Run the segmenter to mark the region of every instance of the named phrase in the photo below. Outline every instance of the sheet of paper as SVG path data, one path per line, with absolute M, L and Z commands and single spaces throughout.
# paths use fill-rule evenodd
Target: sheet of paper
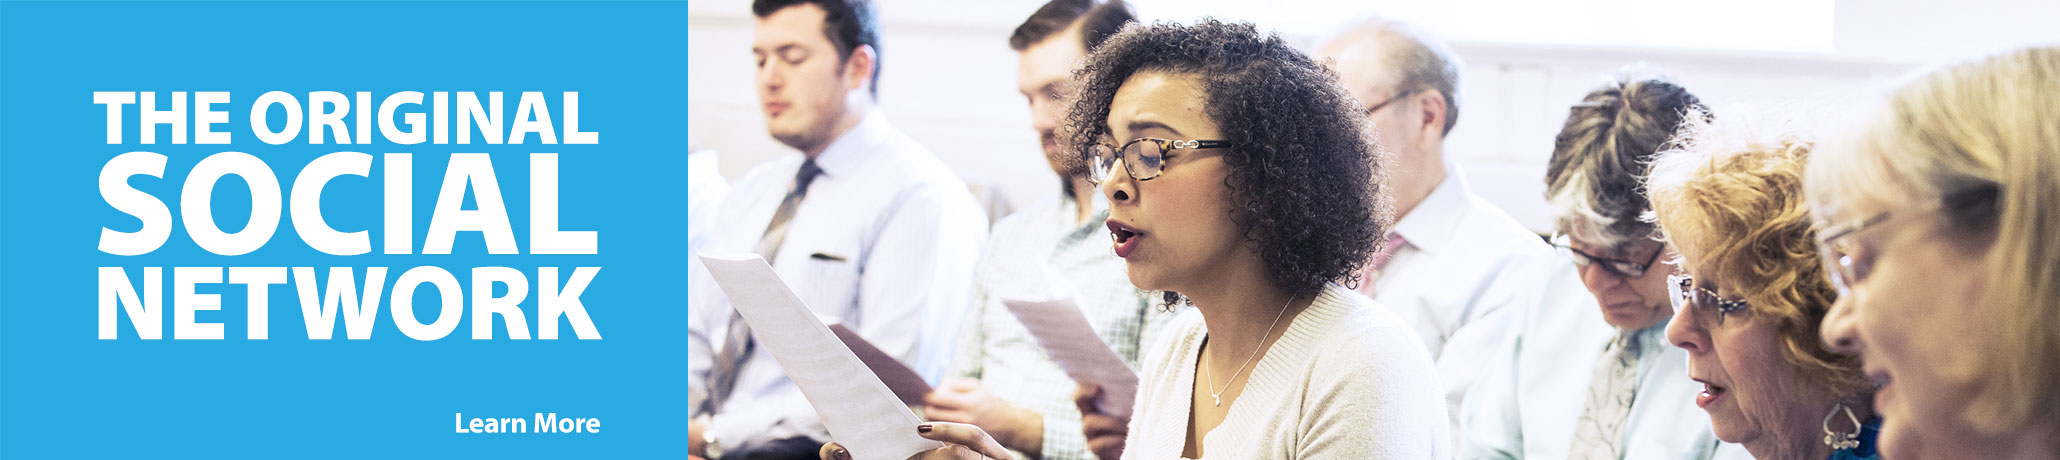
M 766 262 L 757 255 L 732 256 L 701 254 L 699 258 L 752 330 L 759 349 L 772 354 L 813 407 L 835 441 L 847 449 L 856 460 L 904 460 L 915 453 L 943 447 L 942 443 L 918 437 L 915 426 L 921 421 L 799 298 Z
M 1126 418 L 1131 412 L 1139 380 L 1137 373 L 1098 336 L 1078 307 L 1069 299 L 1044 301 L 1007 300 L 1003 302 L 1062 369 L 1075 381 L 1099 386 L 1104 391 L 1099 408 L 1103 413 Z
M 904 363 L 881 350 L 850 329 L 841 324 L 829 324 L 829 328 L 906 406 L 924 406 L 924 397 L 932 391 L 932 387 L 916 372 Z

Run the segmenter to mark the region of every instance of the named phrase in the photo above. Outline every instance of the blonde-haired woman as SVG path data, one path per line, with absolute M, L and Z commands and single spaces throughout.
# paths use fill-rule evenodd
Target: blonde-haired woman
M 1688 376 L 1703 386 L 1693 399 L 1708 414 L 1714 434 L 1723 441 L 1738 443 L 1759 460 L 1839 459 L 1877 459 L 1870 384 L 1864 379 L 1858 358 L 1829 350 L 1820 338 L 1819 326 L 1837 296 L 1817 259 L 1814 232 L 1801 194 L 1803 171 L 1812 144 L 1796 136 L 1767 138 L 1745 118 L 1718 119 L 1692 114 L 1676 139 L 1677 147 L 1661 153 L 1648 177 L 1647 191 L 1658 224 L 1679 257 L 1680 274 L 1670 278 L 1676 310 L 1667 328 L 1668 340 L 1688 353 Z
M 1941 67 L 1900 86 L 1844 137 L 1827 140 L 1808 168 L 1807 190 L 1826 266 L 1843 295 L 1824 323 L 1824 338 L 1834 349 L 1860 354 L 1868 377 L 1880 387 L 1874 401 L 1886 420 L 1880 437 L 1885 456 L 1901 460 L 1927 458 L 2060 459 L 2060 307 L 2060 157 L 2060 48 L 2043 46 Z

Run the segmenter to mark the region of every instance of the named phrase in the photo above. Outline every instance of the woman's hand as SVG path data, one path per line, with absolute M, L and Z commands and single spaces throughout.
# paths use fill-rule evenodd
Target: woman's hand
M 948 446 L 919 453 L 910 457 L 909 460 L 1015 460 L 1012 455 L 984 431 L 973 425 L 944 422 L 923 423 L 917 427 L 919 436 L 929 439 L 944 442 Z M 852 460 L 848 451 L 835 442 L 824 445 L 819 452 L 821 460 Z
M 1125 417 L 1117 417 L 1099 412 L 1099 402 L 1102 391 L 1097 385 L 1083 384 L 1073 393 L 1076 406 L 1082 415 L 1083 432 L 1090 450 L 1101 460 L 1119 460 L 1126 442 L 1129 419 Z

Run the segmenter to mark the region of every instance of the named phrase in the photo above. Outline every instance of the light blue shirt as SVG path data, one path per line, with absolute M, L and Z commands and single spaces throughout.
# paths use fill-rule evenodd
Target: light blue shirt
M 688 153 L 688 175 L 687 182 L 689 201 L 689 237 L 690 247 L 697 249 L 705 242 L 708 230 L 714 224 L 714 214 L 728 193 L 729 185 L 719 173 L 718 153 L 713 150 L 701 150 Z
M 841 322 L 873 344 L 909 365 L 935 385 L 949 361 L 968 298 L 972 272 L 987 237 L 987 220 L 961 180 L 927 150 L 890 125 L 877 110 L 825 149 L 815 160 L 823 174 L 814 180 L 792 218 L 783 245 L 771 265 L 802 301 L 827 322 Z M 829 440 L 813 409 L 772 355 L 761 350 L 750 354 L 738 371 L 736 385 L 709 428 L 728 451 L 747 450 L 761 442 L 800 436 Z M 709 253 L 752 254 L 805 158 L 796 152 L 759 165 L 738 181 L 719 209 L 704 250 Z M 690 274 L 688 344 L 690 382 L 705 383 L 734 313 L 728 299 L 703 268 Z M 690 391 L 690 407 L 699 407 L 699 391 Z
M 1513 312 L 1510 321 L 1516 330 L 1472 387 L 1462 408 L 1462 424 L 1468 432 L 1458 458 L 1465 460 L 1490 459 L 1556 460 L 1566 459 L 1597 361 L 1618 331 L 1604 321 L 1597 303 L 1585 289 L 1575 284 L 1543 294 L 1554 300 Z M 1707 413 L 1694 405 L 1694 396 L 1703 389 L 1686 375 L 1686 352 L 1670 345 L 1664 336 L 1665 322 L 1639 331 L 1636 392 L 1622 442 L 1623 460 L 1668 460 L 1751 459 L 1750 454 L 1736 444 L 1722 443 L 1714 437 Z

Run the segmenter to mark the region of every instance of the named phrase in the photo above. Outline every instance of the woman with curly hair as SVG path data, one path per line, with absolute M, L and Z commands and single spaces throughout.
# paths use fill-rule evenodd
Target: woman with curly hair
M 1426 350 L 1406 325 L 1365 297 L 1336 283 L 1352 274 L 1390 222 L 1381 169 L 1385 165 L 1354 102 L 1329 71 L 1275 36 L 1261 36 L 1249 25 L 1205 21 L 1190 27 L 1163 24 L 1138 29 L 1110 40 L 1089 62 L 1066 131 L 1067 142 L 1089 151 L 1091 171 L 1111 203 L 1110 229 L 1134 285 L 1194 304 L 1169 325 L 1145 368 L 1123 458 L 1434 458 L 1446 455 L 1449 442 L 1440 390 Z M 1112 430 L 1105 416 L 1088 410 L 1089 445 L 1103 448 Z
M 1677 139 L 1679 146 L 1664 153 L 1655 161 L 1646 188 L 1658 225 L 1679 257 L 1681 275 L 1671 278 L 1676 308 L 1666 330 L 1668 340 L 1687 352 L 1687 375 L 1703 387 L 1692 399 L 1707 413 L 1716 438 L 1741 445 L 1757 459 L 1778 460 L 1826 459 L 1849 460 L 1880 458 L 1874 447 L 1873 389 L 1863 376 L 1858 358 L 1830 351 L 1820 338 L 1819 327 L 1837 296 L 1818 260 L 1813 226 L 1802 193 L 1804 168 L 1813 144 L 1799 136 L 1762 137 L 1745 118 L 1712 121 L 1692 115 Z M 1684 394 L 1669 396 L 1677 401 L 1691 399 Z
M 1193 304 L 1167 325 L 1162 340 L 1147 351 L 1132 417 L 1127 422 L 1099 409 L 1095 389 L 1084 388 L 1080 400 L 1090 445 L 1102 458 L 1147 459 L 1198 458 L 1444 458 L 1450 444 L 1442 395 L 1427 351 L 1408 326 L 1361 294 L 1343 286 L 1389 223 L 1381 157 L 1354 102 L 1331 72 L 1274 35 L 1260 35 L 1253 26 L 1205 20 L 1192 26 L 1163 24 L 1128 29 L 1098 47 L 1081 72 L 1079 93 L 1062 135 L 1066 144 L 1084 153 L 1087 168 L 1110 202 L 1109 226 L 1117 255 L 1125 259 L 1130 280 L 1140 289 L 1166 291 L 1168 301 Z M 925 434 L 958 443 L 944 454 L 976 453 L 1005 458 L 982 433 L 965 425 L 926 424 Z

